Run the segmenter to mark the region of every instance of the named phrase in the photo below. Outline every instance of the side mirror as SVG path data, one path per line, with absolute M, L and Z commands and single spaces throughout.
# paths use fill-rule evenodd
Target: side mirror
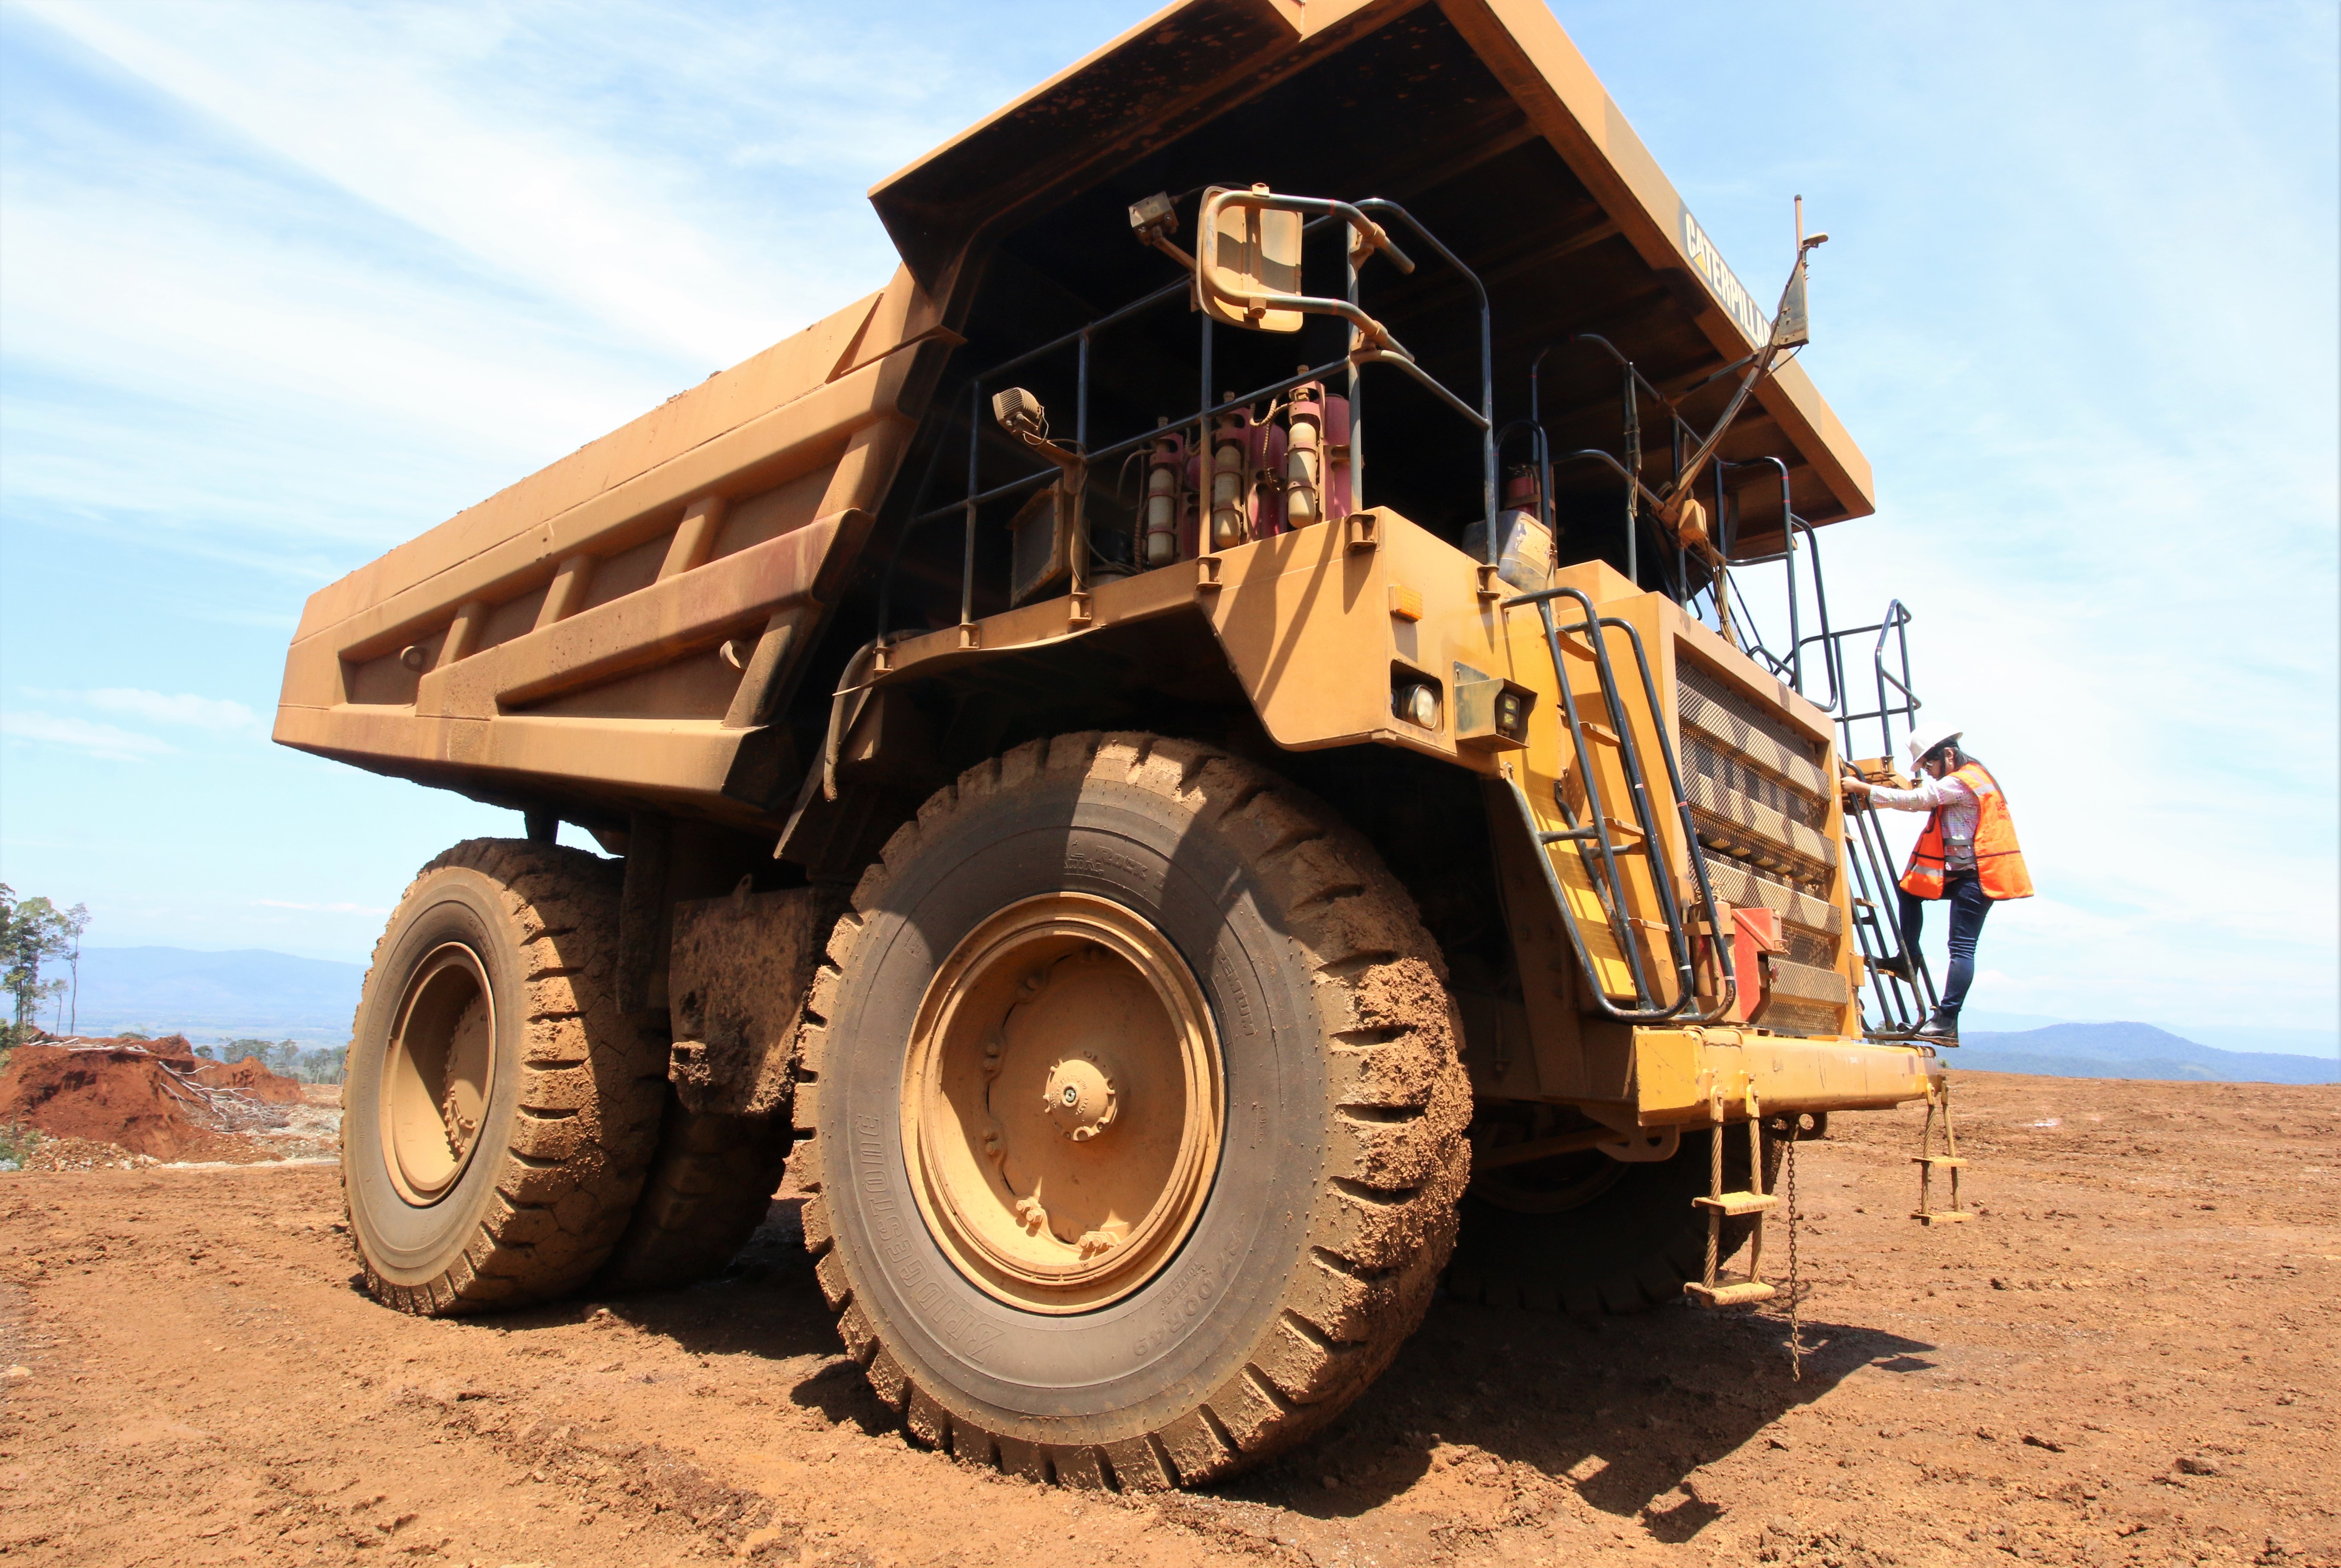
M 1212 319 L 1229 325 L 1280 333 L 1298 332 L 1305 313 L 1288 303 L 1301 295 L 1302 213 L 1267 205 L 1270 187 L 1257 184 L 1246 191 L 1213 186 L 1203 195 L 1199 225 L 1196 273 L 1200 307 Z

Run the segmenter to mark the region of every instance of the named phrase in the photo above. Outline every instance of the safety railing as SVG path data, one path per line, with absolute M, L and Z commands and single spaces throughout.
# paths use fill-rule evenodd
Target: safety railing
M 1502 607 L 1536 606 L 1556 676 L 1564 724 L 1585 792 L 1587 822 L 1579 823 L 1561 784 L 1566 767 L 1556 769 L 1553 797 L 1565 828 L 1544 830 L 1517 780 L 1510 785 L 1516 806 L 1597 1007 L 1613 1020 L 1636 1024 L 1713 1022 L 1730 1014 L 1738 994 L 1732 966 L 1721 958 L 1728 940 L 1674 748 L 1662 717 L 1656 731 L 1693 882 L 1718 959 L 1719 999 L 1705 1012 L 1687 1014 L 1697 990 L 1697 955 L 1675 892 L 1642 758 L 1609 654 L 1607 633 L 1621 630 L 1629 639 L 1649 713 L 1658 719 L 1664 712 L 1639 632 L 1629 621 L 1599 614 L 1589 595 L 1573 587 L 1559 587 L 1506 599 Z M 1631 884 L 1620 863 L 1620 852 L 1562 649 L 1561 638 L 1582 634 L 1589 647 L 1639 839 L 1675 974 L 1675 999 L 1666 1003 L 1653 984 L 1638 938 Z M 1623 1009 L 1612 1002 L 1550 852 L 1558 844 L 1576 853 L 1604 910 L 1631 980 L 1635 1004 Z M 1583 619 L 1565 626 L 1557 624 L 1551 604 L 1563 597 L 1575 601 Z
M 882 644 L 891 634 L 892 588 L 905 543 L 930 523 L 956 515 L 963 522 L 959 620 L 963 630 L 973 626 L 980 516 L 983 506 L 1059 479 L 1061 467 L 1044 467 L 986 487 L 981 483 L 984 394 L 1014 372 L 1070 349 L 1075 359 L 1074 431 L 1069 447 L 1092 471 L 1158 441 L 1168 432 L 1196 431 L 1196 446 L 1207 450 L 1213 420 L 1342 372 L 1350 407 L 1349 466 L 1352 510 L 1366 510 L 1362 368 L 1374 365 L 1390 365 L 1415 380 L 1481 434 L 1482 498 L 1492 562 L 1499 559 L 1495 527 L 1497 491 L 1493 404 L 1492 325 L 1488 294 L 1478 275 L 1400 205 L 1380 197 L 1347 204 L 1316 198 L 1276 196 L 1263 204 L 1312 215 L 1303 235 L 1337 223 L 1349 225 L 1372 214 L 1401 223 L 1471 287 L 1479 313 L 1479 393 L 1477 408 L 1430 375 L 1395 338 L 1369 339 L 1352 321 L 1349 346 L 1341 356 L 1236 394 L 1213 398 L 1214 322 L 1200 311 L 1200 396 L 1196 413 L 1174 424 L 1157 424 L 1093 448 L 1090 444 L 1091 356 L 1097 336 L 1177 298 L 1192 297 L 1197 283 L 1193 275 L 1170 283 L 1053 339 L 977 372 L 967 385 L 966 488 L 961 498 L 930 509 L 923 505 L 942 450 L 940 437 L 879 584 L 877 634 Z M 1346 315 L 1359 315 L 1360 254 L 1345 244 L 1346 302 Z M 1410 273 L 1414 265 L 1394 245 L 1383 245 Z
M 1865 1031 L 1874 1038 L 1908 1037 L 1928 1019 L 1939 999 L 1923 952 L 1904 943 L 1898 917 L 1898 894 L 1890 854 L 1874 806 L 1860 801 L 1846 807 L 1847 864 L 1852 876 L 1852 926 L 1879 1019 L 1873 1024 L 1864 1008 Z
M 1864 1022 L 1871 1038 L 1908 1038 L 1928 1021 L 1939 995 L 1922 951 L 1905 944 L 1898 917 L 1898 890 L 1890 851 L 1875 805 L 1858 800 L 1845 808 L 1847 861 L 1852 879 L 1853 924 L 1878 1017 Z M 1840 756 L 1849 757 L 1861 748 L 1860 735 L 1868 724 L 1877 723 L 1878 756 L 1892 764 L 1897 724 L 1908 735 L 1923 704 L 1915 693 L 1911 675 L 1908 630 L 1914 617 L 1899 600 L 1893 600 L 1878 622 L 1838 629 L 1827 627 L 1800 642 L 1800 646 L 1816 646 L 1829 673 L 1833 694 L 1843 699 L 1838 713 Z M 1868 650 L 1872 707 L 1856 708 L 1848 677 L 1846 643 L 1875 634 Z
M 1907 734 L 1923 704 L 1913 691 L 1908 635 L 1912 615 L 1898 599 L 1890 602 L 1880 622 L 1838 629 L 1827 628 L 1800 641 L 1800 646 L 1819 645 L 1835 689 L 1846 704 L 1838 713 L 1842 754 L 1853 756 L 1858 750 L 1857 727 L 1877 720 L 1879 738 L 1878 755 L 1890 758 L 1893 752 L 1895 721 L 1899 720 Z M 1853 699 L 1846 691 L 1846 641 L 1877 634 L 1869 654 L 1876 706 L 1859 711 L 1849 706 Z

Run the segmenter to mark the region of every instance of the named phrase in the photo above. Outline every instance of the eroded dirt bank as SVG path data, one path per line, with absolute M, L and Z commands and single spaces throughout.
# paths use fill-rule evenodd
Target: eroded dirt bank
M 1584 1560 L 1789 1563 L 2341 1563 L 2341 1091 L 2099 1083 L 1969 1074 L 1959 1091 L 1977 1219 L 1929 1233 L 1909 1223 L 1916 1116 L 1850 1118 L 1799 1155 L 1808 1354 L 1803 1383 L 1789 1381 L 1779 1319 L 1671 1309 L 1589 1330 L 1564 1320 L 1441 1302 L 1390 1372 L 1326 1438 L 1271 1470 L 1201 1496 L 1128 1499 L 1035 1488 L 910 1448 L 839 1353 L 782 1200 L 734 1278 L 697 1290 L 445 1323 L 394 1316 L 354 1293 L 333 1172 L 312 1165 L 0 1175 L 0 1559 L 38 1564 L 392 1562 L 642 1565 L 737 1557 L 802 1564 L 1577 1563 Z

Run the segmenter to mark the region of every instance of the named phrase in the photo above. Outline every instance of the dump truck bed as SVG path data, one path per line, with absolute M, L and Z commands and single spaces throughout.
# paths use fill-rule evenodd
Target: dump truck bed
M 878 186 L 872 196 L 906 262 L 887 286 L 443 523 L 311 597 L 290 651 L 274 734 L 278 742 L 380 772 L 615 831 L 645 808 L 766 831 L 785 820 L 829 698 L 803 686 L 809 668 L 832 675 L 864 630 L 831 635 L 840 601 L 868 587 L 872 544 L 892 550 L 913 502 L 897 474 L 942 439 L 935 389 L 961 335 L 1001 325 L 1001 298 L 1028 275 L 1055 309 L 1089 261 L 1050 237 L 1117 211 L 1131 178 L 1236 157 L 1254 131 L 1322 122 L 1325 175 L 1350 195 L 1388 194 L 1438 211 L 1495 290 L 1574 302 L 1579 318 L 1665 362 L 1667 385 L 1687 387 L 1747 352 L 1762 315 L 1551 15 L 1535 0 L 1284 4 L 1282 0 L 1195 0 L 1168 8 Z M 1758 392 L 1763 414 L 1733 433 L 1748 452 L 1785 453 L 1800 515 L 1822 523 L 1870 510 L 1868 465 L 1801 370 L 1791 364 Z M 1560 434 L 1607 417 L 1616 376 L 1589 365 L 1544 381 L 1549 421 Z M 1501 347 L 1507 385 L 1533 344 Z M 1094 267 L 1128 267 L 1122 253 L 1100 250 Z M 1766 548 L 1760 515 L 1745 543 Z
M 283 744 L 504 804 L 573 804 L 587 820 L 623 817 L 631 805 L 680 803 L 728 820 L 752 820 L 766 807 L 773 761 L 754 746 L 765 715 L 732 713 L 743 674 L 720 657 L 727 640 L 762 634 L 777 615 L 809 632 L 853 564 L 916 418 L 911 396 L 921 348 L 944 346 L 917 287 L 902 274 L 893 283 L 481 503 L 311 596 L 291 649 L 274 737 Z

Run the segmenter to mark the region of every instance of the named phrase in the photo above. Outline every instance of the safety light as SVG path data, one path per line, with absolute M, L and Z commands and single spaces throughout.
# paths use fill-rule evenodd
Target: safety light
M 1439 710 L 1438 692 L 1430 684 L 1408 683 L 1395 686 L 1393 694 L 1393 714 L 1400 718 L 1427 729 L 1437 729 L 1439 723 Z

